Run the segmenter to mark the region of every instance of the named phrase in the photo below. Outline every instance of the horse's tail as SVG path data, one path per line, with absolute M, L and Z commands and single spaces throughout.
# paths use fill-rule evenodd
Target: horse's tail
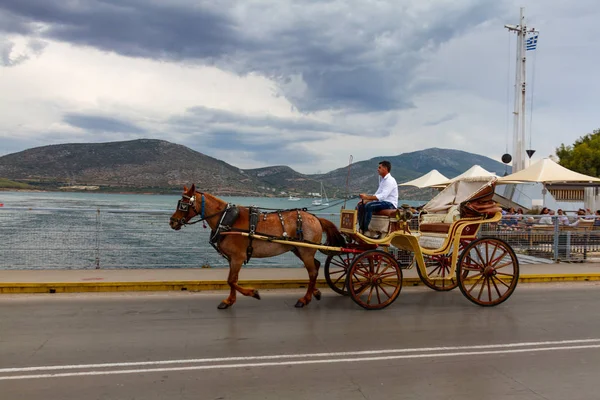
M 335 224 L 328 220 L 322 218 L 318 218 L 322 228 L 327 237 L 325 245 L 328 246 L 339 247 L 343 247 L 346 245 L 346 241 L 344 237 L 338 229 Z

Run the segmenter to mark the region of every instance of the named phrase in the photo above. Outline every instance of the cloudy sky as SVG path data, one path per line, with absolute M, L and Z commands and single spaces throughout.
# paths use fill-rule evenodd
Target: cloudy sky
M 245 169 L 284 163 L 303 173 L 325 172 L 346 164 L 351 153 L 355 161 L 435 147 L 460 149 L 499 159 L 507 147 L 512 153 L 512 110 L 516 37 L 504 28 L 504 24 L 518 24 L 519 6 L 526 7 L 527 26 L 540 30 L 538 50 L 528 52 L 529 92 L 533 94 L 533 112 L 528 114 L 526 143 L 537 150 L 534 160 L 552 154 L 561 143 L 572 144 L 576 139 L 600 127 L 598 111 L 600 44 L 600 3 L 596 0 L 563 1 L 559 0 L 360 0 L 332 1 L 242 0 L 238 1 L 160 0 L 1 0 L 0 5 L 0 155 L 49 144 L 130 140 L 140 138 L 156 138 L 178 143 Z

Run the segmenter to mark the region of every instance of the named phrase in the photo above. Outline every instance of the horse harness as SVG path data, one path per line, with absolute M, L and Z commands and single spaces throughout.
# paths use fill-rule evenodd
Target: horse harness
M 229 257 L 221 251 L 219 245 L 222 239 L 221 232 L 228 232 L 228 231 L 248 233 L 249 242 L 246 251 L 246 259 L 244 263 L 250 262 L 253 252 L 253 245 L 254 235 L 258 233 L 262 236 L 266 236 L 271 240 L 279 239 L 290 240 L 286 231 L 284 220 L 281 210 L 276 211 L 278 215 L 282 228 L 282 237 L 275 236 L 258 232 L 257 229 L 260 218 L 260 214 L 262 214 L 262 220 L 266 221 L 269 213 L 265 212 L 261 213 L 259 207 L 249 206 L 249 223 L 248 230 L 233 228 L 233 225 L 239 216 L 239 208 L 233 204 L 227 204 L 219 223 L 215 229 L 211 231 L 210 239 L 209 241 L 212 247 L 222 256 L 229 261 Z M 303 241 L 302 217 L 299 209 L 296 209 L 297 214 L 296 235 L 295 240 Z

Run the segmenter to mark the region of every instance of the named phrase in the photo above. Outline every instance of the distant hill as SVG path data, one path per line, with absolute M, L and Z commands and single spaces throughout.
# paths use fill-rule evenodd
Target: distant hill
M 433 169 L 437 170 L 448 178 L 452 178 L 461 174 L 474 165 L 479 165 L 483 168 L 500 176 L 504 175 L 505 165 L 488 157 L 462 151 L 449 149 L 430 148 L 424 150 L 392 156 L 381 156 L 353 163 L 350 169 L 350 177 L 349 192 L 353 194 L 364 192 L 374 192 L 378 187 L 377 172 L 378 163 L 383 160 L 389 160 L 392 165 L 391 173 L 398 183 L 409 181 L 425 174 Z M 333 186 L 340 188 L 345 188 L 345 184 L 348 174 L 348 167 L 343 167 L 316 177 Z M 401 199 L 426 199 L 431 198 L 432 190 L 428 189 L 419 190 L 415 188 L 405 187 L 400 187 Z
M 193 182 L 209 191 L 219 191 L 224 194 L 259 195 L 259 182 L 246 175 L 243 171 L 231 165 L 183 146 L 160 140 L 141 139 L 132 141 L 82 144 L 64 144 L 39 147 L 0 157 L 0 177 L 44 187 L 53 188 L 72 185 L 97 185 L 105 190 L 132 191 L 159 191 L 180 190 L 184 186 Z
M 318 192 L 322 181 L 330 197 L 342 197 L 346 192 L 347 166 L 322 174 L 302 174 L 286 166 L 270 166 L 262 168 L 244 170 L 184 146 L 160 140 L 148 139 L 107 143 L 65 144 L 38 147 L 0 157 L 0 178 L 28 184 L 35 188 L 55 190 L 61 187 L 97 187 L 103 191 L 160 192 L 179 192 L 183 186 L 193 183 L 204 190 L 221 195 L 260 196 L 283 196 L 291 193 L 302 196 L 312 192 Z M 475 164 L 500 175 L 504 174 L 504 164 L 483 156 L 456 150 L 433 148 L 394 156 L 383 156 L 356 162 L 350 168 L 350 194 L 375 191 L 377 187 L 377 166 L 380 161 L 386 159 L 392 163 L 392 174 L 399 183 L 418 177 L 434 168 L 450 178 L 458 175 Z M 429 199 L 433 193 L 430 189 L 401 188 L 401 199 Z

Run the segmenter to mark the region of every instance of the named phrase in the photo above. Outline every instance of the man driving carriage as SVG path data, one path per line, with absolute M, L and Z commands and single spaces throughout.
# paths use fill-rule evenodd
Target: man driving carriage
M 398 186 L 396 181 L 391 175 L 391 163 L 388 161 L 381 161 L 378 165 L 379 185 L 378 189 L 372 196 L 362 192 L 359 196 L 362 201 L 357 205 L 358 213 L 358 217 L 360 228 L 363 233 L 367 232 L 373 213 L 381 210 L 397 208 L 398 200 Z

